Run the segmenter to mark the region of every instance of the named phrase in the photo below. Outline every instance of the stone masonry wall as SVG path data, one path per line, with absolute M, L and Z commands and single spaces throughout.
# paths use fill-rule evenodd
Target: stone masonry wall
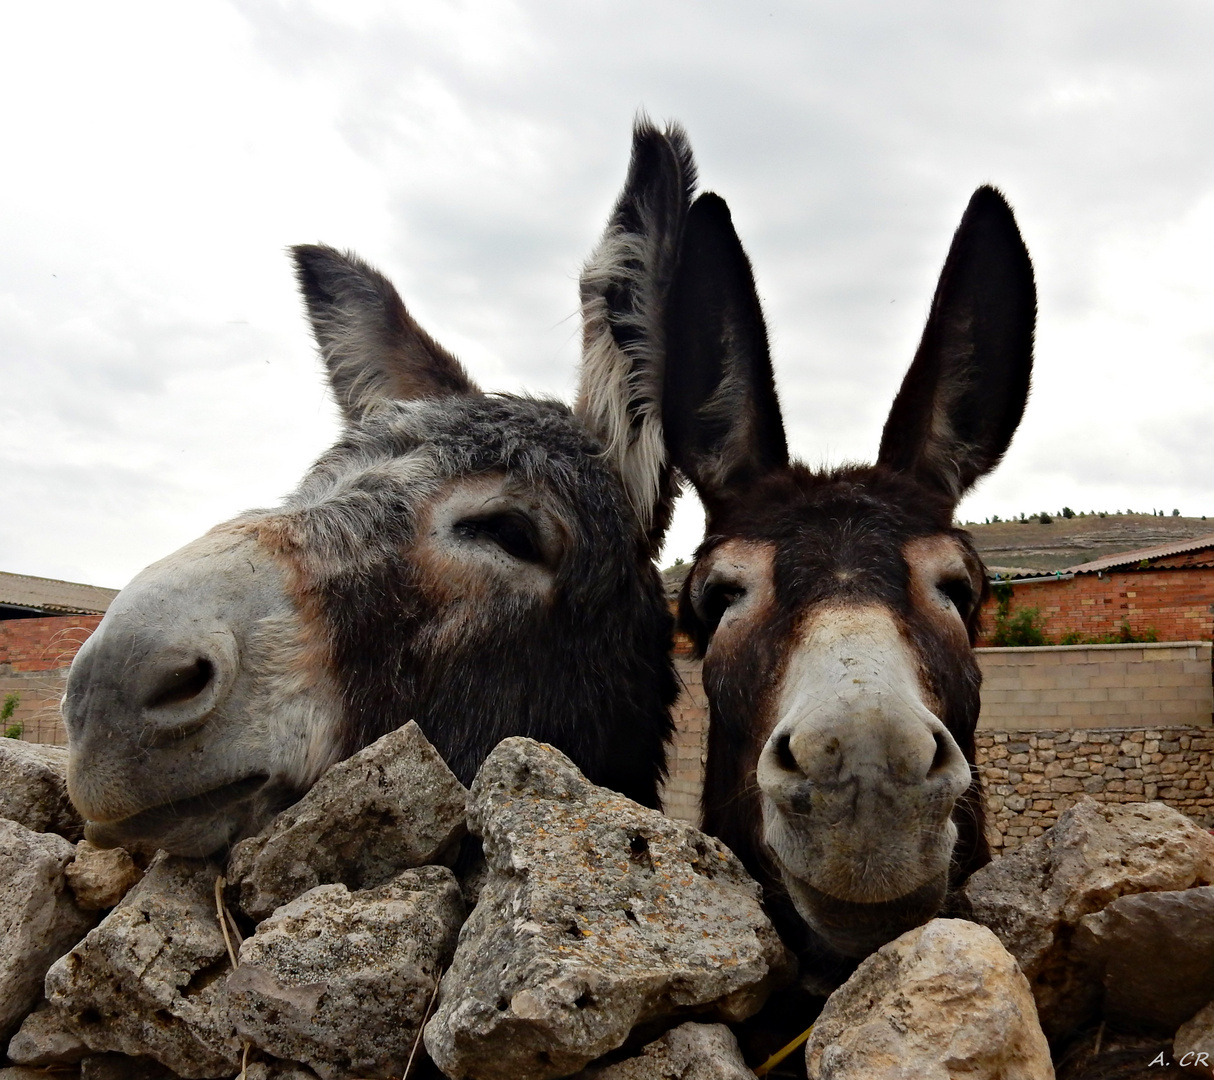
M 1085 794 L 1105 803 L 1127 803 L 1159 800 L 1183 812 L 1205 828 L 1214 827 L 1214 729 L 1208 726 L 1015 731 L 978 731 L 977 760 L 985 782 L 989 838 L 995 851 L 1009 851 L 1056 823 L 1058 815 Z
M 18 695 L 19 703 L 10 723 L 19 723 L 23 726 L 22 741 L 65 746 L 66 738 L 59 712 L 59 703 L 64 690 L 67 670 L 76 653 L 101 620 L 101 616 L 72 615 L 68 616 L 4 620 L 0 621 L 0 703 L 12 692 Z

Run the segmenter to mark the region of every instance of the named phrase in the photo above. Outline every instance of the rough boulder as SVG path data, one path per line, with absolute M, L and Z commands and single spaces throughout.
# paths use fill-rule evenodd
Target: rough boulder
M 477 905 L 463 930 L 451 969 L 444 978 L 438 1011 L 425 1030 L 426 1047 L 447 1075 L 478 1080 L 543 1080 L 569 1075 L 625 1041 L 636 1024 L 695 1014 L 731 1022 L 757 1011 L 772 988 L 789 976 L 790 958 L 762 910 L 758 888 L 726 846 L 688 826 L 589 783 L 566 756 L 548 745 L 513 737 L 497 745 L 474 780 L 469 803 L 469 828 L 483 839 L 489 872 Z

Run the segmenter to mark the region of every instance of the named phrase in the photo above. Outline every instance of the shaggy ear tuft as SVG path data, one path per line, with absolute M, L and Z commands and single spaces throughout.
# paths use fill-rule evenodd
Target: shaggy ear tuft
M 581 305 L 583 320 L 583 357 L 576 413 L 602 441 L 619 474 L 652 551 L 656 553 L 667 528 L 677 487 L 665 454 L 661 421 L 666 352 L 667 299 L 678 260 L 680 239 L 696 178 L 693 157 L 684 131 L 673 123 L 662 132 L 642 116 L 634 126 L 632 152 L 627 178 L 601 241 L 586 264 L 581 277 Z
M 664 417 L 666 436 L 673 462 L 690 478 L 709 511 L 733 491 L 788 463 L 788 453 L 769 352 L 765 323 L 750 263 L 735 231 L 728 206 L 720 197 L 708 192 L 696 200 L 689 213 L 681 265 L 672 291 Z
M 913 473 L 958 501 L 973 484 L 998 464 L 1019 425 L 1030 389 L 1036 298 L 1032 265 L 1008 204 L 996 189 L 982 186 L 974 193 L 957 230 L 942 271 L 921 342 L 884 426 L 878 462 L 895 470 Z
M 302 245 L 291 248 L 298 282 L 321 355 L 328 371 L 330 384 L 347 422 L 356 422 L 369 407 L 382 400 L 403 400 L 479 393 L 459 362 L 424 332 L 410 316 L 395 289 L 385 277 L 356 256 L 321 245 Z

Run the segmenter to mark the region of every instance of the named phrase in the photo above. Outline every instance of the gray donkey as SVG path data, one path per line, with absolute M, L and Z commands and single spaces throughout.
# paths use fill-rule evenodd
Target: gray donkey
M 328 377 L 344 417 L 344 431 L 279 508 L 245 512 L 140 573 L 121 593 L 72 665 L 63 710 L 70 746 L 69 789 L 93 842 L 205 856 L 252 832 L 310 787 L 326 768 L 412 718 L 466 784 L 490 749 L 506 736 L 524 735 L 552 743 L 569 755 L 591 780 L 656 807 L 676 682 L 668 658 L 672 623 L 652 559 L 669 519 L 673 490 L 660 425 L 665 309 L 694 180 L 691 153 L 681 129 L 636 124 L 628 177 L 603 238 L 582 274 L 585 361 L 577 404 L 479 391 L 456 360 L 417 326 L 388 280 L 357 258 L 319 245 L 293 249 L 298 281 Z

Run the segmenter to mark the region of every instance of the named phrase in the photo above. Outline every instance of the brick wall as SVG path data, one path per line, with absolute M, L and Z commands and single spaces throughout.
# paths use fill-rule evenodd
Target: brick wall
M 661 795 L 663 809 L 668 816 L 696 824 L 700 821 L 700 796 L 703 785 L 707 748 L 708 724 L 707 720 L 708 710 L 701 679 L 701 663 L 692 658 L 690 639 L 678 634 L 674 655 L 675 670 L 681 684 L 679 696 L 672 710 L 676 728 L 674 737 L 667 749 L 668 776 Z
M 1052 580 L 1020 585 L 1013 583 L 1012 611 L 1032 607 L 1039 609 L 1047 636 L 1056 641 L 1068 632 L 1092 637 L 1118 633 L 1126 622 L 1137 636 L 1153 630 L 1160 641 L 1211 640 L 1214 636 L 1214 568 L 1195 567 L 1180 569 L 1157 569 L 1080 574 L 1068 580 Z M 992 596 L 983 608 L 983 625 L 988 635 L 993 629 L 997 600 Z
M 10 723 L 22 723 L 24 741 L 63 745 L 67 741 L 59 713 L 59 702 L 64 689 L 67 669 L 79 648 L 101 621 L 101 616 L 74 615 L 69 616 L 20 619 L 0 621 L 0 702 L 10 693 L 18 694 L 20 701 Z

